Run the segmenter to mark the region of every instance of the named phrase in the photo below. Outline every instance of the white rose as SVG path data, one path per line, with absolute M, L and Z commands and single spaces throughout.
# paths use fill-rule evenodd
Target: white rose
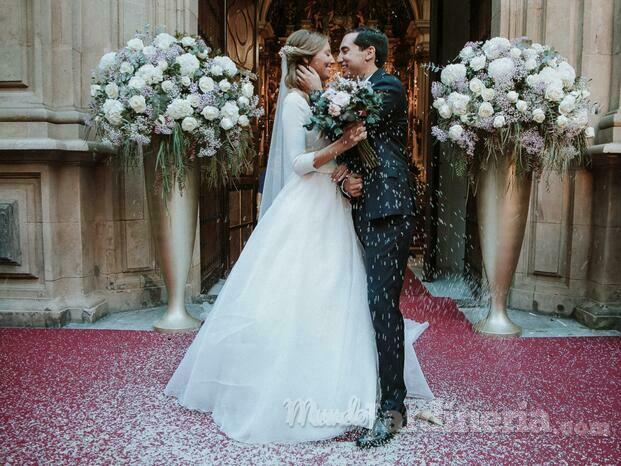
M 218 118 L 220 114 L 218 108 L 211 106 L 206 106 L 201 113 L 206 120 L 211 121 L 212 121 Z
M 204 93 L 208 93 L 214 90 L 215 84 L 212 78 L 205 76 L 204 76 L 199 79 L 198 85 L 202 92 Z
M 162 90 L 167 93 L 171 91 L 174 87 L 174 83 L 170 80 L 166 80 L 161 83 Z
M 538 54 L 537 53 L 534 49 L 530 48 L 522 50 L 522 54 L 525 60 L 534 59 L 536 59 Z
M 231 83 L 226 79 L 222 79 L 218 84 L 219 87 L 222 91 L 226 92 L 230 90 L 231 88 Z
M 183 130 L 187 132 L 191 132 L 195 130 L 199 125 L 199 123 L 197 119 L 193 117 L 185 117 L 182 121 L 181 125 Z
M 499 57 L 511 48 L 511 44 L 509 40 L 505 38 L 501 37 L 496 37 L 487 41 L 483 44 L 482 49 L 486 56 L 491 60 L 495 59 Z
M 486 63 L 486 59 L 485 55 L 480 55 L 471 59 L 469 63 L 471 68 L 475 71 L 478 71 L 484 68 Z
M 118 87 L 115 83 L 111 83 L 106 85 L 105 92 L 106 90 L 106 95 L 112 99 L 116 99 L 119 95 L 119 85 Z
M 219 65 L 213 64 L 212 64 L 210 68 L 210 74 L 217 77 L 218 76 L 222 76 L 223 72 L 223 70 Z
M 250 122 L 247 116 L 245 115 L 241 115 L 238 120 L 238 124 L 243 127 L 249 126 Z
M 450 106 L 447 104 L 445 104 L 441 106 L 439 110 L 439 114 L 442 118 L 447 119 L 451 117 L 452 116 L 452 112 Z
M 340 115 L 341 113 L 341 107 L 338 105 L 334 103 L 330 103 L 328 107 L 328 112 L 331 116 L 336 117 Z
M 532 49 L 538 54 L 542 53 L 544 51 L 544 47 L 541 44 L 537 43 L 533 43 L 531 46 Z
M 234 125 L 234 124 L 231 119 L 227 118 L 223 118 L 220 122 L 220 127 L 224 129 L 224 130 L 228 130 L 232 128 Z
M 192 106 L 193 107 L 198 107 L 200 103 L 200 96 L 196 94 L 191 94 L 187 96 L 188 103 L 189 101 Z
M 91 85 L 90 90 L 90 94 L 93 98 L 101 89 L 101 86 L 99 85 Z
M 130 74 L 134 72 L 134 67 L 129 62 L 125 61 L 123 62 L 122 62 L 119 69 L 121 73 L 128 74 Z
M 140 77 L 136 76 L 134 76 L 129 80 L 128 85 L 129 87 L 138 90 L 140 90 L 144 88 L 146 84 L 145 80 Z
M 529 59 L 525 61 L 524 65 L 526 69 L 526 70 L 530 71 L 534 69 L 538 66 L 536 60 L 534 59 Z
M 493 126 L 496 128 L 500 128 L 504 126 L 506 122 L 505 118 L 503 115 L 499 115 L 495 117 L 493 121 Z
M 120 101 L 113 99 L 107 99 L 104 103 L 102 109 L 104 113 L 106 119 L 111 125 L 117 126 L 122 123 L 122 113 L 124 109 L 123 105 Z
M 344 107 L 350 103 L 351 97 L 348 93 L 340 91 L 334 94 L 331 99 L 332 102 L 340 107 Z
M 172 36 L 166 33 L 159 33 L 155 38 L 153 42 L 156 47 L 164 50 L 169 49 L 171 45 L 173 45 L 176 41 L 176 39 Z
M 485 102 L 481 103 L 478 109 L 478 115 L 483 118 L 487 118 L 493 116 L 494 112 L 492 105 L 488 102 Z
M 539 82 L 539 78 L 538 75 L 528 75 L 526 79 L 526 83 L 531 87 L 535 87 Z
M 177 98 L 172 101 L 168 106 L 166 110 L 166 114 L 171 118 L 176 120 L 184 118 L 193 115 L 193 109 L 189 101 L 183 99 Z
M 514 71 L 514 64 L 513 60 L 507 57 L 504 57 L 493 60 L 488 67 L 488 73 L 490 77 L 496 81 L 500 81 L 507 80 L 511 76 Z
M 522 100 L 518 100 L 516 104 L 516 107 L 518 111 L 522 112 L 526 112 L 528 109 L 528 105 L 526 101 Z
M 535 122 L 536 121 L 538 123 L 542 123 L 545 119 L 545 113 L 542 109 L 538 108 L 532 112 L 532 116 Z
M 182 45 L 186 47 L 191 47 L 195 45 L 196 44 L 196 40 L 192 37 L 188 36 L 186 36 L 181 39 L 181 41 Z
M 220 111 L 222 116 L 230 119 L 235 123 L 239 117 L 239 109 L 237 105 L 234 101 L 227 101 L 224 105 Z
M 162 72 L 167 70 L 168 68 L 168 62 L 165 60 L 160 60 L 159 62 L 158 60 L 157 66 Z
M 561 76 L 557 71 L 557 70 L 549 66 L 545 66 L 538 74 L 539 81 L 543 82 L 547 85 L 553 85 L 558 86 L 562 88 L 563 82 Z
M 593 138 L 595 134 L 594 129 L 593 127 L 588 127 L 584 130 L 586 138 Z
M 198 70 L 200 66 L 200 62 L 196 56 L 190 53 L 186 53 L 176 57 L 176 63 L 180 65 L 180 71 L 181 75 L 186 76 L 190 76 L 194 74 Z
M 146 104 L 144 96 L 140 95 L 136 95 L 136 96 L 131 97 L 128 102 L 131 108 L 137 113 L 144 113 L 146 109 Z
M 569 88 L 574 85 L 576 74 L 575 70 L 569 63 L 565 62 L 561 62 L 558 66 L 556 70 L 565 87 Z
M 568 125 L 569 121 L 569 120 L 565 115 L 561 115 L 557 118 L 556 123 L 560 128 L 564 128 Z
M 494 89 L 488 88 L 487 88 L 483 90 L 481 94 L 482 98 L 486 101 L 490 101 L 494 99 L 496 93 Z
M 471 58 L 474 54 L 474 49 L 470 46 L 466 46 L 460 51 L 459 55 L 463 60 L 467 60 Z
M 181 81 L 181 84 L 186 87 L 190 86 L 192 82 L 190 78 L 187 76 L 183 76 L 180 81 Z
M 435 109 L 439 109 L 441 107 L 446 104 L 446 100 L 443 98 L 439 98 L 435 100 L 434 101 L 432 105 Z
M 456 92 L 452 92 L 448 97 L 448 102 L 451 107 L 453 113 L 457 115 L 462 115 L 466 113 L 468 104 L 471 98 L 467 95 Z
M 510 102 L 514 103 L 518 101 L 519 95 L 518 93 L 514 91 L 511 91 L 507 93 L 507 97 Z
M 483 90 L 485 87 L 484 83 L 479 79 L 478 78 L 474 78 L 470 81 L 469 85 L 469 89 L 476 95 L 480 95 Z
M 163 78 L 163 73 L 161 69 L 151 64 L 145 64 L 138 69 L 135 76 L 142 78 L 148 84 L 155 84 L 161 82 Z
M 558 102 L 562 100 L 564 95 L 563 91 L 561 87 L 557 85 L 551 85 L 546 88 L 545 95 L 546 99 L 554 102 Z
M 513 58 L 520 58 L 521 54 L 522 54 L 521 49 L 517 48 L 518 47 L 513 47 L 512 49 L 511 47 L 510 53 Z
M 460 139 L 463 134 L 464 131 L 461 125 L 457 124 L 455 124 L 450 127 L 448 131 L 449 138 L 454 141 L 456 141 Z
M 248 98 L 244 96 L 240 96 L 237 101 L 238 105 L 241 106 L 247 106 L 251 103 L 250 102 Z
M 102 56 L 102 57 L 99 62 L 98 66 L 100 70 L 105 71 L 112 67 L 115 63 L 116 59 L 116 53 L 114 52 L 109 52 Z
M 143 42 L 141 39 L 137 38 L 132 38 L 134 39 L 130 39 L 127 43 L 127 47 L 132 50 L 134 51 L 138 51 L 143 50 L 144 46 Z
M 235 76 L 238 72 L 237 66 L 235 64 L 229 57 L 225 56 L 219 56 L 215 57 L 213 61 L 215 65 L 220 67 L 223 71 L 226 76 L 231 77 Z
M 575 108 L 575 104 L 576 100 L 575 97 L 571 96 L 572 95 L 568 95 L 563 98 L 559 105 L 559 111 L 563 114 L 568 114 L 572 112 Z
M 466 78 L 466 67 L 462 64 L 449 64 L 442 70 L 441 75 L 441 79 L 442 83 L 448 86 L 452 86 L 455 82 L 463 80 Z
M 254 86 L 251 82 L 247 82 L 242 85 L 242 95 L 250 99 L 254 94 Z
M 154 47 L 150 45 L 145 47 L 144 48 L 142 51 L 145 56 L 146 57 L 150 59 L 151 58 L 157 53 L 157 49 Z

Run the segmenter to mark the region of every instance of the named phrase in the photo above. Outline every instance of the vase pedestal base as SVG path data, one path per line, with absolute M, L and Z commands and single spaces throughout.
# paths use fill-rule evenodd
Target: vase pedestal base
M 156 332 L 163 333 L 191 332 L 199 329 L 202 324 L 200 320 L 195 318 L 188 313 L 184 306 L 178 309 L 167 309 L 165 315 L 155 323 L 153 327 Z
M 496 312 L 490 311 L 487 316 L 472 326 L 475 332 L 491 336 L 506 337 L 513 337 L 520 336 L 522 332 L 522 328 L 511 321 L 505 312 Z

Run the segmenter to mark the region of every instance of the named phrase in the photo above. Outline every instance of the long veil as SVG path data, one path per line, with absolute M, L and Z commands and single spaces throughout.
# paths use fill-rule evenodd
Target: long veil
M 281 59 L 281 77 L 274 121 L 268 158 L 267 167 L 261 200 L 259 219 L 260 220 L 266 212 L 290 176 L 294 172 L 290 159 L 284 155 L 284 134 L 282 121 L 282 112 L 285 98 L 288 91 L 285 81 L 287 70 L 287 60 L 286 55 L 282 49 L 280 53 Z

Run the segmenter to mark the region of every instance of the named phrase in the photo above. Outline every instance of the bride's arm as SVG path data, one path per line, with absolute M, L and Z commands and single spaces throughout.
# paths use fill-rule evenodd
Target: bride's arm
M 297 96 L 300 98 L 290 99 L 283 108 L 284 136 L 284 152 L 291 158 L 293 169 L 298 175 L 302 176 L 316 170 L 341 154 L 355 146 L 359 142 L 366 137 L 366 131 L 361 124 L 352 125 L 346 129 L 344 134 L 340 139 L 317 151 L 311 152 L 306 152 L 306 131 L 303 126 L 308 122 L 308 112 L 303 97 Z

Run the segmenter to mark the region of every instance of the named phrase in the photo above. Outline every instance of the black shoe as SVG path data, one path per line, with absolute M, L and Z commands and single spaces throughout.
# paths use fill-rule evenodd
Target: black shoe
M 356 439 L 356 445 L 361 448 L 370 448 L 380 446 L 388 442 L 393 438 L 395 433 L 407 425 L 407 413 L 404 407 L 403 412 L 391 410 L 380 412 L 377 417 L 372 428 L 367 432 Z

